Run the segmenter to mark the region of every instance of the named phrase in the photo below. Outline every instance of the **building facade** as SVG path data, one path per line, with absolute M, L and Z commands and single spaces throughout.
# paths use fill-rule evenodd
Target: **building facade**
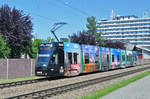
M 104 39 L 116 41 L 116 40 L 126 42 L 128 42 L 135 45 L 140 48 L 143 48 L 145 50 L 150 51 L 150 18 L 148 17 L 138 18 L 138 17 L 134 15 L 126 16 L 113 16 L 112 14 L 112 19 L 110 20 L 101 20 L 97 22 L 98 28 L 97 27 L 98 32 L 101 32 Z

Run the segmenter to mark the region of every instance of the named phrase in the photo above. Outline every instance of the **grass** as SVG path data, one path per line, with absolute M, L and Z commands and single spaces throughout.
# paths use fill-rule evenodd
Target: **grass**
M 20 81 L 29 80 L 41 78 L 43 77 L 33 76 L 28 76 L 26 77 L 19 78 L 9 79 L 0 79 L 0 84 L 5 83 L 15 82 Z
M 103 89 L 99 90 L 96 91 L 87 96 L 84 96 L 80 99 L 98 99 L 109 93 L 111 93 L 113 91 L 125 86 L 133 82 L 135 82 L 135 81 L 140 79 L 148 75 L 150 75 L 150 71 L 146 71 L 148 72 L 145 72 L 136 76 L 130 78 L 126 80 L 121 81 L 120 83 L 114 84 Z

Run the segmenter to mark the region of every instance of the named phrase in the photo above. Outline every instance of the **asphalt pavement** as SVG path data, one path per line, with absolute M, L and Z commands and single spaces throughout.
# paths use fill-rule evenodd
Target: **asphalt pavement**
M 143 78 L 126 86 L 114 91 L 113 92 L 108 94 L 101 98 L 99 99 L 150 99 L 150 76 L 147 76 Z

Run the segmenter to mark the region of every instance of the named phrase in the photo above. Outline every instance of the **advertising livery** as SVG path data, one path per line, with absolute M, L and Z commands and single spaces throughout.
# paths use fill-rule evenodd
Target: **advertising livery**
M 120 49 L 108 48 L 97 46 L 81 44 L 66 42 L 55 42 L 51 43 L 41 43 L 39 49 L 38 57 L 36 67 L 35 69 L 36 75 L 41 76 L 74 76 L 78 75 L 82 73 L 87 73 L 97 71 L 106 71 L 112 69 L 120 68 L 124 68 L 130 66 L 134 66 L 138 63 L 139 57 L 137 60 L 137 55 L 135 51 L 121 50 Z

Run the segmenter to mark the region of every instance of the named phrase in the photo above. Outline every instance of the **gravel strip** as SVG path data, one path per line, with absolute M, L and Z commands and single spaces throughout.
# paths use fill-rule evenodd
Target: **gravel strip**
M 126 71 L 135 69 L 136 68 L 141 68 L 141 66 L 137 66 L 137 67 L 128 68 L 124 69 L 120 69 L 107 72 L 103 72 L 91 74 L 80 76 L 68 78 L 55 80 L 42 82 L 30 84 L 26 85 L 13 87 L 1 89 L 0 92 L 0 99 L 6 98 L 22 94 L 24 94 L 32 92 L 46 89 L 55 87 L 64 85 L 73 83 L 82 81 L 91 79 L 105 76 L 114 74 Z M 144 67 L 147 66 L 149 65 L 144 65 Z M 109 82 L 110 84 L 110 81 Z

